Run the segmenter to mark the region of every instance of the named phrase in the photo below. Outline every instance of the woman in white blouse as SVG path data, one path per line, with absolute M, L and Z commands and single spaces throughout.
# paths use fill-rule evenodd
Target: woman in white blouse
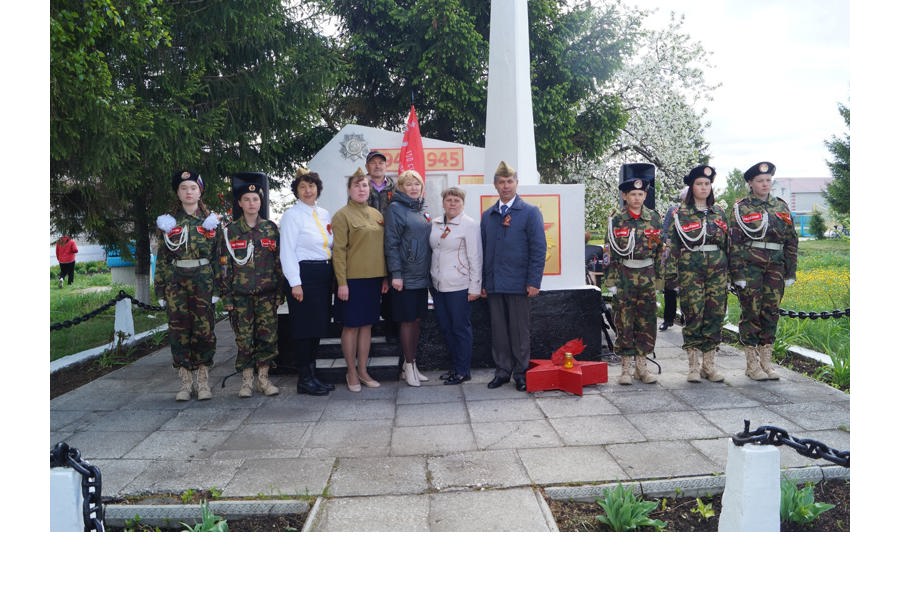
M 479 298 L 482 285 L 482 251 L 480 227 L 476 221 L 463 213 L 466 192 L 456 187 L 450 187 L 442 192 L 443 215 L 433 220 L 429 241 L 432 249 L 431 273 L 432 285 L 431 293 L 434 301 L 435 313 L 451 357 L 451 366 L 448 372 L 441 376 L 445 385 L 456 385 L 471 379 L 471 367 L 473 336 L 471 321 L 471 303 Z
M 280 223 L 281 248 L 280 257 L 284 275 L 291 290 L 287 296 L 291 334 L 298 372 L 297 393 L 322 396 L 335 389 L 333 385 L 320 381 L 315 374 L 316 356 L 321 338 L 326 336 L 330 318 L 333 278 L 332 254 L 333 240 L 330 212 L 316 204 L 322 189 L 322 182 L 318 174 L 301 167 L 292 183 L 292 191 L 299 201 L 282 215 Z

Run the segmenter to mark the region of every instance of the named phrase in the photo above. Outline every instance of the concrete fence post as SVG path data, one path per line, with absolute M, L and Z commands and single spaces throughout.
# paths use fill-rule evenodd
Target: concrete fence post
M 72 468 L 66 467 L 51 467 L 50 472 L 50 530 L 56 532 L 83 532 L 85 527 L 83 513 L 82 475 Z
M 115 326 L 114 338 L 112 346 L 115 348 L 121 343 L 134 337 L 135 333 L 134 323 L 132 311 L 132 303 L 130 298 L 124 298 L 117 301 L 115 307 Z
M 722 500 L 722 508 L 718 528 L 719 532 L 748 531 L 780 531 L 780 453 L 778 448 L 771 445 L 756 445 L 752 444 L 736 445 L 730 438 L 726 469 L 726 482 Z

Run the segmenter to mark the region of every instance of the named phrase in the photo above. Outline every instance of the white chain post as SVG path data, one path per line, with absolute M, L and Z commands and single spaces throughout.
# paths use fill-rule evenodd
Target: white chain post
M 120 344 L 125 342 L 133 338 L 135 334 L 134 322 L 132 311 L 132 303 L 130 298 L 123 298 L 116 301 L 115 310 L 114 338 L 112 344 L 112 348 L 116 348 Z
M 764 532 L 780 532 L 780 452 L 776 446 L 747 444 L 738 446 L 730 438 L 726 469 L 726 483 L 722 498 L 722 508 L 718 526 L 719 532 L 751 531 Z

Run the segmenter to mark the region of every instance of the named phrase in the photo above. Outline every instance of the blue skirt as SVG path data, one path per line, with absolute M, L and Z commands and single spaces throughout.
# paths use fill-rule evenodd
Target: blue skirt
M 354 279 L 348 279 L 349 298 L 346 302 L 336 298 L 335 311 L 335 320 L 346 327 L 357 327 L 373 325 L 379 321 L 381 308 L 381 295 L 382 277 Z

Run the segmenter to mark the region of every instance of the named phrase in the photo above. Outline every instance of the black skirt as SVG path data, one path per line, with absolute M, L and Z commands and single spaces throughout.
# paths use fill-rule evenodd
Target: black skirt
M 327 337 L 328 329 L 331 319 L 332 294 L 333 286 L 333 269 L 330 261 L 301 261 L 299 265 L 303 292 L 303 302 L 298 302 L 287 290 L 287 298 L 292 339 L 322 338 Z
M 358 327 L 372 325 L 378 322 L 380 317 L 382 277 L 374 278 L 348 279 L 349 297 L 347 301 L 336 300 L 335 307 L 335 320 L 340 322 L 346 327 Z
M 428 291 L 426 288 L 418 289 L 404 289 L 399 292 L 392 288 L 390 290 L 390 298 L 392 317 L 393 321 L 398 322 L 412 322 L 418 319 L 422 319 L 427 316 L 428 304 Z

